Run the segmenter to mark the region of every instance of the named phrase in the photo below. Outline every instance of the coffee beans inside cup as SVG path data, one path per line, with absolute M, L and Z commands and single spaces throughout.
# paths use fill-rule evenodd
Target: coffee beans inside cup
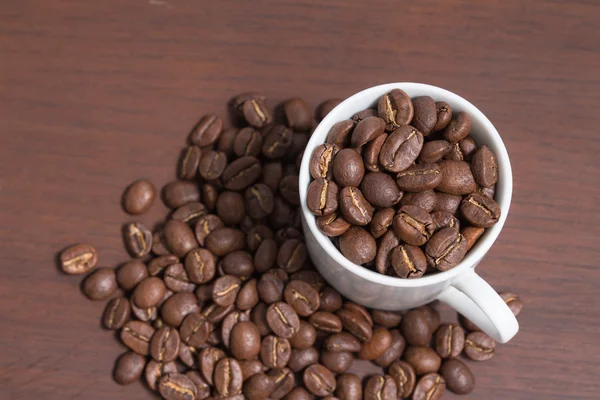
M 214 114 L 203 117 L 191 133 L 178 164 L 178 179 L 163 186 L 163 200 L 172 211 L 165 221 L 128 222 L 121 230 L 125 246 L 132 258 L 117 268 L 96 268 L 102 257 L 92 245 L 80 244 L 67 248 L 58 259 L 65 274 L 88 274 L 81 288 L 89 299 L 108 301 L 101 319 L 106 329 L 117 331 L 125 351 L 115 362 L 114 380 L 123 386 L 141 380 L 164 399 L 307 399 L 315 396 L 344 399 L 439 399 L 446 389 L 461 394 L 472 392 L 475 381 L 471 367 L 494 356 L 497 344 L 468 320 L 441 322 L 436 306 L 425 306 L 405 313 L 366 309 L 345 299 L 322 279 L 309 259 L 299 221 L 298 163 L 313 126 L 312 113 L 305 101 L 294 98 L 283 103 L 284 119 L 278 122 L 263 95 L 248 93 L 236 97 L 231 104 L 242 128 L 224 128 L 224 121 Z M 414 99 L 395 92 L 382 100 L 382 116 L 371 109 L 333 127 L 329 142 L 318 149 L 310 171 L 318 175 L 309 193 L 319 227 L 330 236 L 338 236 L 341 251 L 357 263 L 369 265 L 377 258 L 376 269 L 408 278 L 421 276 L 434 259 L 438 270 L 451 267 L 499 215 L 489 195 L 495 182 L 492 152 L 468 144 L 468 118 L 456 116 L 452 126 L 449 105 Z M 125 211 L 142 219 L 159 192 L 147 178 L 131 184 L 122 198 Z M 501 294 L 516 315 L 524 308 L 518 294 Z M 471 167 L 444 165 L 457 155 L 470 153 Z M 448 124 L 447 139 L 424 140 L 422 135 L 439 133 Z M 338 102 L 330 99 L 317 109 L 320 118 Z M 437 190 L 447 172 L 448 193 Z M 457 172 L 473 174 L 472 180 L 453 175 Z M 469 221 L 462 235 L 456 227 Z M 364 363 L 373 363 L 366 375 Z
M 316 147 L 310 158 L 309 170 L 313 180 L 307 190 L 307 207 L 316 216 L 319 229 L 328 236 L 349 261 L 388 275 L 409 279 L 440 271 L 446 271 L 458 265 L 485 230 L 498 222 L 502 210 L 493 198 L 498 178 L 498 165 L 495 153 L 483 143 L 477 144 L 471 136 L 471 117 L 465 112 L 453 113 L 449 105 L 426 96 L 411 98 L 401 89 L 395 89 L 380 98 L 376 108 L 364 110 L 332 126 L 324 143 Z

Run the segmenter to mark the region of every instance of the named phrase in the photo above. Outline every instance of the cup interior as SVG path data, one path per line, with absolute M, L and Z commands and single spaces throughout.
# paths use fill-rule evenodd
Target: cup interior
M 512 196 L 512 172 L 507 150 L 499 134 L 491 122 L 479 109 L 462 97 L 445 89 L 421 83 L 401 82 L 375 86 L 362 91 L 346 99 L 330 112 L 315 129 L 306 147 L 302 161 L 299 176 L 299 188 L 302 212 L 307 227 L 327 253 L 331 255 L 335 261 L 351 272 L 373 282 L 396 287 L 415 287 L 431 285 L 451 279 L 467 269 L 474 267 L 490 248 L 498 236 L 506 220 Z M 315 216 L 309 211 L 306 202 L 307 188 L 311 181 L 309 163 L 313 150 L 325 141 L 330 128 L 337 122 L 350 118 L 356 113 L 365 109 L 376 107 L 379 98 L 386 93 L 397 88 L 404 90 L 410 97 L 423 96 L 430 96 L 436 101 L 446 101 L 455 113 L 463 111 L 470 115 L 472 124 L 471 135 L 478 145 L 486 144 L 495 152 L 498 162 L 498 182 L 496 186 L 495 199 L 501 209 L 501 216 L 497 224 L 487 230 L 457 266 L 449 270 L 414 279 L 404 279 L 384 275 L 355 264 L 346 259 L 326 235 L 318 229 Z

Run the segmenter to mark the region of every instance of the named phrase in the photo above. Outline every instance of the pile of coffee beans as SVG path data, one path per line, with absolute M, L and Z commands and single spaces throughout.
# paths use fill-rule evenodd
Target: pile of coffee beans
M 324 143 L 313 151 L 310 161 L 311 182 L 307 194 L 307 206 L 316 217 L 319 229 L 328 236 L 348 260 L 384 274 L 405 278 L 418 278 L 427 273 L 449 270 L 457 265 L 486 229 L 496 224 L 502 211 L 494 199 L 495 186 L 498 179 L 498 166 L 495 154 L 485 145 L 478 146 L 470 135 L 471 123 L 469 115 L 462 111 L 454 115 L 449 105 L 426 96 L 411 99 L 403 90 L 395 89 L 379 98 L 377 109 L 368 109 L 333 125 Z
M 455 393 L 468 393 L 474 388 L 474 378 L 467 365 L 457 358 L 461 354 L 473 360 L 487 360 L 494 355 L 495 342 L 467 320 L 442 324 L 437 310 L 429 305 L 403 313 L 367 309 L 347 300 L 325 282 L 309 261 L 300 226 L 298 184 L 299 161 L 313 125 L 313 116 L 305 100 L 292 99 L 282 103 L 283 123 L 277 123 L 263 96 L 248 92 L 233 99 L 233 107 L 242 128 L 225 128 L 222 120 L 213 114 L 203 117 L 189 136 L 189 145 L 183 150 L 178 166 L 179 179 L 167 184 L 162 191 L 163 200 L 173 211 L 153 232 L 139 221 L 123 225 L 124 245 L 133 258 L 117 268 L 98 268 L 98 251 L 89 244 L 77 244 L 61 252 L 60 265 L 66 274 L 88 274 L 81 287 L 89 299 L 108 301 L 101 321 L 106 329 L 116 331 L 127 351 L 116 360 L 114 380 L 125 386 L 141 379 L 166 400 L 237 399 L 311 399 L 318 396 L 330 399 L 439 399 L 447 388 Z M 151 208 L 159 192 L 149 180 L 132 182 L 123 195 L 123 208 L 131 215 L 142 214 Z M 516 315 L 523 306 L 516 294 L 503 295 Z M 331 99 L 318 107 L 318 120 L 339 102 Z M 371 372 L 365 374 L 358 364 L 372 361 Z

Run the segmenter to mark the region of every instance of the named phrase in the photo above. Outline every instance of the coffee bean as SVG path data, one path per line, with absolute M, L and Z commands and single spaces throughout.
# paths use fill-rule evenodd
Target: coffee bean
M 283 109 L 287 124 L 291 128 L 295 131 L 303 132 L 310 130 L 312 123 L 312 117 L 309 105 L 302 99 L 298 98 L 294 98 L 285 101 L 283 104 Z
M 197 223 L 198 220 L 205 215 L 207 211 L 205 205 L 199 202 L 191 202 L 178 207 L 171 215 L 171 219 L 181 221 L 186 223 L 192 226 Z
M 148 362 L 144 371 L 145 379 L 150 389 L 155 391 L 158 390 L 158 383 L 162 376 L 168 374 L 177 372 L 177 366 L 174 362 L 166 363 L 159 363 L 151 359 Z
M 322 311 L 318 311 L 310 316 L 309 321 L 314 327 L 320 331 L 327 332 L 335 332 L 333 333 L 341 332 L 342 328 L 342 324 L 340 319 L 334 314 L 330 312 Z
M 205 182 L 202 186 L 202 193 L 201 197 L 205 206 L 207 210 L 211 211 L 211 212 L 215 210 L 216 206 L 216 202 L 219 194 L 219 191 L 216 186 Z
M 293 389 L 292 389 L 288 395 L 283 399 L 287 400 L 311 400 L 315 397 L 305 389 L 302 387 L 297 387 Z
M 150 354 L 155 361 L 162 362 L 170 362 L 175 360 L 179 356 L 180 337 L 178 331 L 168 326 L 163 326 L 153 334 L 150 344 Z
M 283 170 L 281 162 L 273 162 L 269 163 L 265 163 L 263 166 L 261 182 L 268 186 L 272 193 L 276 192 L 279 186 L 279 183 L 283 176 Z
M 266 303 L 266 304 L 270 304 L 281 301 L 283 297 L 284 283 L 276 276 L 272 274 L 263 274 L 260 278 L 257 284 L 257 289 L 260 299 Z
M 156 320 L 158 316 L 158 310 L 156 307 L 148 308 L 140 308 L 136 306 L 132 300 L 130 300 L 130 307 L 133 314 L 138 320 L 145 322 L 152 322 Z
M 387 232 L 389 227 L 392 225 L 395 214 L 395 209 L 391 208 L 384 208 L 374 213 L 373 218 L 369 226 L 370 228 L 369 230 L 372 236 L 376 239 L 382 236 Z
M 460 229 L 460 223 L 457 217 L 450 213 L 446 211 L 436 211 L 431 214 L 435 227 L 436 232 L 437 231 L 447 227 L 452 228 L 458 230 Z
M 128 282 L 127 285 L 133 287 L 136 283 L 134 284 L 135 280 L 141 277 L 140 281 L 145 278 L 149 274 L 151 276 L 156 276 L 162 273 L 164 269 L 170 265 L 177 263 L 180 259 L 178 257 L 169 253 L 164 255 L 159 256 L 151 260 L 148 264 L 147 272 L 145 274 L 141 271 L 137 272 L 136 271 L 131 271 L 131 275 L 127 278 Z M 134 276 L 133 272 L 137 273 Z
M 251 218 L 256 219 L 264 218 L 272 212 L 274 207 L 273 194 L 267 185 L 260 183 L 247 188 L 244 195 L 245 201 L 245 207 L 248 214 Z
M 392 131 L 403 125 L 408 125 L 413 118 L 414 110 L 412 102 L 409 96 L 402 89 L 394 89 L 381 97 L 378 102 L 378 115 L 385 120 L 387 131 Z
M 305 317 L 310 316 L 318 310 L 320 305 L 320 298 L 318 292 L 307 283 L 297 280 L 293 280 L 288 283 L 284 292 L 285 301 L 294 308 L 298 315 Z
M 184 222 L 177 220 L 170 220 L 165 224 L 164 231 L 166 241 L 169 248 L 176 256 L 183 257 L 191 250 L 198 247 L 198 245 L 193 232 L 189 226 Z
M 301 349 L 295 348 L 292 349 L 290 359 L 288 363 L 288 367 L 294 372 L 299 372 L 308 366 L 314 364 L 318 362 L 320 353 L 313 347 L 309 347 Z
M 293 143 L 293 131 L 282 125 L 274 125 L 267 130 L 262 150 L 262 154 L 268 159 L 277 159 L 281 158 L 291 151 Z
M 398 399 L 396 383 L 389 375 L 381 376 L 383 375 L 372 375 L 367 381 L 365 388 L 365 393 L 364 400 L 394 400 Z
M 436 103 L 430 96 L 420 96 L 412 99 L 412 102 L 414 110 L 414 116 L 411 123 L 414 127 L 420 131 L 426 136 L 433 130 L 436 125 L 438 120 Z
M 163 199 L 165 204 L 170 208 L 174 209 L 191 202 L 200 202 L 201 196 L 197 183 L 185 181 L 173 181 L 163 187 Z
M 466 249 L 468 252 L 472 248 L 477 241 L 485 231 L 486 229 L 472 226 L 466 226 L 460 230 L 461 235 L 463 236 L 467 244 Z
M 215 304 L 222 306 L 228 306 L 234 304 L 238 294 L 241 288 L 241 280 L 237 276 L 229 275 L 225 275 L 215 280 L 213 287 L 213 294 L 212 298 Z
M 437 164 L 415 164 L 407 169 L 398 173 L 396 177 L 396 182 L 401 191 L 402 190 L 412 192 L 419 192 L 436 188 L 441 182 L 442 178 L 441 171 Z
M 336 145 L 324 143 L 316 147 L 311 156 L 309 163 L 309 168 L 311 175 L 314 179 L 324 178 L 325 179 L 331 179 L 333 175 L 333 165 L 335 156 L 339 152 L 339 148 Z
M 467 394 L 473 391 L 475 384 L 475 379 L 472 373 L 467 366 L 461 361 L 457 359 L 452 359 L 444 362 L 444 363 L 440 369 L 440 374 L 444 379 L 449 390 L 457 394 Z
M 485 361 L 491 359 L 495 352 L 496 342 L 489 336 L 482 332 L 472 332 L 467 335 L 464 345 L 464 354 L 471 359 L 477 361 Z
M 121 355 L 117 360 L 114 371 L 114 378 L 117 383 L 121 385 L 128 385 L 138 380 L 141 376 L 146 365 L 146 361 L 145 357 L 134 352 L 129 351 Z
M 419 156 L 420 162 L 424 164 L 431 163 L 436 163 L 442 159 L 450 149 L 451 146 L 450 143 L 444 140 L 435 140 L 424 143 L 423 147 Z
M 337 374 L 346 372 L 352 365 L 354 361 L 354 357 L 353 353 L 347 352 L 335 352 L 325 351 L 320 353 L 320 359 L 321 363 L 333 373 Z
M 402 361 L 394 361 L 390 366 L 388 370 L 389 374 L 395 382 L 397 387 L 398 395 L 401 398 L 408 398 L 412 392 L 415 386 L 416 380 L 416 375 L 412 366 L 406 362 Z
M 393 268 L 397 275 L 403 278 L 417 278 L 422 276 L 425 272 L 427 268 L 427 261 L 425 256 L 421 249 L 418 247 L 406 244 L 402 244 L 394 248 L 391 254 L 391 263 Z
M 201 177 L 207 180 L 213 180 L 217 179 L 222 176 L 227 166 L 228 159 L 225 153 L 211 150 L 205 153 L 200 160 L 198 170 Z
M 223 184 L 226 189 L 235 191 L 244 189 L 254 183 L 260 175 L 261 171 L 261 167 L 258 159 L 251 156 L 245 156 L 240 158 L 239 158 L 229 164 L 225 169 L 222 176 Z
M 243 232 L 236 229 L 226 227 L 224 228 L 217 229 L 209 234 L 206 239 L 206 248 L 212 253 L 217 256 L 223 256 L 234 251 L 243 249 L 245 244 L 245 236 Z
M 383 355 L 390 346 L 392 342 L 392 336 L 390 332 L 385 327 L 381 327 L 374 330 L 371 338 L 365 341 L 362 345 L 360 350 L 358 354 L 358 359 L 369 360 L 374 360 Z
M 165 301 L 165 302 L 161 307 L 161 317 L 165 323 L 173 327 L 178 327 L 189 313 L 199 312 L 200 310 L 196 297 L 193 293 L 185 292 L 181 292 L 175 294 Z
M 417 206 L 402 206 L 394 218 L 393 227 L 396 234 L 400 239 L 411 245 L 418 246 L 425 244 L 429 239 L 433 233 L 435 228 L 430 214 L 424 210 Z
M 275 399 L 279 399 L 284 398 L 287 394 L 291 392 L 296 385 L 294 372 L 287 368 L 277 368 L 270 370 L 267 374 L 275 383 L 275 390 L 271 393 L 270 398 Z
M 330 237 L 336 237 L 341 235 L 350 228 L 351 225 L 342 216 L 338 210 L 330 215 L 328 215 L 317 218 L 317 224 L 320 230 L 326 235 Z
M 429 305 L 425 305 L 417 308 L 416 310 L 424 313 L 431 329 L 431 332 L 435 332 L 439 328 L 441 324 L 441 318 L 440 314 L 437 309 Z
M 185 375 L 174 372 L 162 376 L 158 383 L 158 389 L 162 397 L 167 400 L 194 400 L 196 397 L 196 385 Z
M 229 396 L 241 393 L 243 381 L 242 371 L 238 361 L 232 358 L 223 358 L 216 363 L 214 374 L 214 387 L 221 396 Z
M 235 310 L 228 314 L 223 320 L 220 327 L 221 335 L 221 342 L 226 348 L 231 349 L 231 337 L 233 329 L 239 322 L 248 322 L 250 319 L 250 314 L 249 310 L 246 312 L 242 312 Z M 257 333 L 259 336 L 259 343 L 260 341 L 260 335 Z
M 344 329 L 362 341 L 368 341 L 372 336 L 372 322 L 359 312 L 353 309 L 343 308 L 336 313 L 336 314 L 341 321 Z
M 201 119 L 191 132 L 189 139 L 194 144 L 201 147 L 209 146 L 218 140 L 219 136 L 223 130 L 223 121 L 215 115 L 210 114 L 202 117 Z
M 196 390 L 196 399 L 205 399 L 209 397 L 211 392 L 211 388 L 200 375 L 197 371 L 190 370 L 184 374 L 195 384 Z
M 489 228 L 498 222 L 501 212 L 499 205 L 492 199 L 486 196 L 473 193 L 463 199 L 460 208 L 463 217 L 472 225 L 483 228 Z
M 191 282 L 199 284 L 210 281 L 214 277 L 216 269 L 215 264 L 215 258 L 208 250 L 200 248 L 190 250 L 185 258 L 185 269 L 187 273 L 187 276 Z
M 260 244 L 266 239 L 273 239 L 273 232 L 270 228 L 265 225 L 256 225 L 248 232 L 247 237 L 247 246 L 251 252 L 256 252 Z
M 442 174 L 442 179 L 440 183 L 437 187 L 437 190 L 445 193 L 457 195 L 464 195 L 472 192 L 476 190 L 476 183 L 468 163 L 462 161 L 442 160 L 438 164 Z
M 385 121 L 381 118 L 375 116 L 371 116 L 363 119 L 357 124 L 352 133 L 351 138 L 351 143 L 352 147 L 358 147 L 368 143 L 372 140 L 376 139 L 379 135 L 383 134 L 385 130 Z
M 86 277 L 82 285 L 82 291 L 90 300 L 104 300 L 112 296 L 117 289 L 116 279 L 114 270 L 110 268 L 98 268 Z
M 275 383 L 272 378 L 267 375 L 263 373 L 257 373 L 248 379 L 245 383 L 243 387 L 243 393 L 245 397 L 250 400 L 259 400 L 263 399 L 268 398 L 271 393 L 275 388 Z
M 260 333 L 257 326 L 253 322 L 247 321 L 241 321 L 234 325 L 231 331 L 230 343 L 232 356 L 239 360 L 252 360 L 260 353 L 261 341 Z
M 223 259 L 221 265 L 222 263 L 223 272 L 226 274 L 233 275 L 242 278 L 250 276 L 254 273 L 254 268 L 252 256 L 251 254 L 245 251 L 235 251 L 226 255 Z
M 379 163 L 388 171 L 396 173 L 406 169 L 415 161 L 421 150 L 423 145 L 423 134 L 413 127 L 406 125 L 400 127 L 392 132 L 387 138 L 382 147 L 379 156 Z
M 362 193 L 358 188 L 347 186 L 341 190 L 339 197 L 339 203 L 341 212 L 345 219 L 352 224 L 362 226 L 366 225 L 371 221 L 374 210 L 370 203 L 365 199 Z
M 154 185 L 147 180 L 139 180 L 132 183 L 125 191 L 123 197 L 123 207 L 126 212 L 133 215 L 143 214 L 151 207 L 156 197 L 156 189 Z
M 403 358 L 414 367 L 416 375 L 424 375 L 430 373 L 434 373 L 439 370 L 441 363 L 441 358 L 432 348 L 424 346 L 410 346 L 404 351 Z
M 466 242 L 460 233 L 456 229 L 450 228 L 444 228 L 433 235 L 427 244 L 425 250 L 428 264 L 440 271 L 445 271 L 454 267 L 460 263 L 464 257 L 466 252 Z
M 336 388 L 336 382 L 335 377 L 332 372 L 322 365 L 318 364 L 313 364 L 306 369 L 303 374 L 303 381 L 306 388 L 313 394 L 320 397 L 324 397 L 333 393 Z
M 362 193 L 367 201 L 372 205 L 379 208 L 391 207 L 398 203 L 404 194 L 399 189 L 393 178 L 388 174 L 380 172 L 371 172 L 363 177 L 360 187 Z
M 365 229 L 355 226 L 351 226 L 340 238 L 340 250 L 345 257 L 351 262 L 360 265 L 370 262 L 375 259 L 377 249 L 375 240 Z
M 350 146 L 350 142 L 351 134 L 353 130 L 356 125 L 355 121 L 348 119 L 349 120 L 344 120 L 334 124 L 331 128 L 326 138 L 326 143 L 336 145 L 340 149 L 345 148 Z M 315 175 L 312 177 L 316 179 Z
M 299 330 L 299 320 L 298 316 L 292 307 L 285 303 L 281 302 L 277 302 L 270 305 L 267 310 L 266 319 L 269 326 L 273 331 L 276 334 L 282 338 L 290 338 Z
M 335 395 L 341 400 L 362 400 L 363 394 L 361 379 L 357 375 L 353 374 L 345 373 L 337 376 L 337 382 L 336 386 Z
M 146 255 L 150 252 L 152 245 L 152 234 L 150 230 L 142 224 L 136 222 L 124 225 L 123 230 L 123 234 L 125 245 L 130 254 L 134 257 L 140 258 Z
M 445 380 L 440 375 L 433 373 L 422 376 L 415 386 L 413 394 L 411 399 L 418 400 L 440 400 L 445 392 L 446 384 Z
M 166 292 L 166 288 L 164 282 L 160 278 L 154 277 L 148 277 L 139 283 L 133 292 L 132 299 L 136 306 L 143 308 L 151 308 L 157 306 L 163 298 Z
M 398 312 L 383 310 L 376 310 L 371 310 L 371 314 L 374 324 L 382 326 L 388 328 L 388 329 L 397 327 L 400 323 L 402 319 L 402 313 Z
M 121 330 L 120 336 L 121 340 L 128 348 L 141 355 L 149 355 L 150 341 L 155 331 L 153 327 L 146 323 L 141 321 L 128 321 Z
M 350 186 L 358 187 L 365 173 L 364 163 L 360 155 L 352 149 L 342 149 L 335 155 L 335 159 L 333 161 L 333 177 L 335 178 L 335 182 L 341 187 Z
M 243 196 L 240 193 L 228 191 L 223 191 L 220 195 L 217 201 L 216 208 L 217 214 L 226 225 L 237 225 L 241 223 L 246 214 L 245 204 Z
M 103 324 L 107 329 L 114 330 L 120 329 L 129 319 L 130 315 L 130 308 L 129 301 L 124 297 L 115 298 L 108 302 L 103 315 Z
M 423 192 L 413 193 L 405 192 L 400 202 L 400 206 L 412 205 L 417 206 L 423 209 L 428 212 L 431 212 L 436 206 L 437 200 L 436 193 L 432 190 L 421 191 Z
M 449 141 L 453 143 L 458 142 L 464 138 L 470 133 L 471 127 L 471 121 L 470 117 L 467 113 L 463 112 L 459 112 L 456 116 L 446 127 L 443 132 L 444 138 Z
M 291 345 L 287 339 L 278 337 L 273 335 L 267 335 L 262 341 L 260 345 L 260 356 L 263 363 L 267 368 L 284 368 L 288 363 L 291 356 Z
M 510 292 L 502 292 L 498 294 L 505 302 L 509 307 L 516 318 L 520 314 L 524 306 L 523 303 L 518 294 Z
M 251 361 L 240 360 L 239 363 L 241 368 L 244 381 L 248 380 L 252 376 L 266 371 L 266 367 L 262 363 L 261 361 L 257 360 L 249 360 Z
M 328 216 L 334 213 L 338 207 L 338 187 L 336 183 L 326 179 L 320 178 L 311 182 L 307 191 L 307 206 L 312 213 L 317 216 Z
M 459 206 L 463 198 L 459 195 L 455 195 L 444 193 L 438 192 L 434 194 L 436 195 L 435 207 L 432 209 L 435 211 L 445 211 L 451 214 L 456 215 Z
M 198 166 L 202 156 L 202 151 L 200 147 L 193 145 L 187 147 L 183 150 L 179 161 L 178 168 L 178 175 L 180 179 L 187 180 L 193 180 L 196 176 L 198 172 Z
M 417 346 L 424 346 L 428 345 L 432 338 L 433 330 L 432 330 L 426 313 L 419 309 L 415 309 L 407 312 L 403 317 L 400 327 L 403 336 L 410 345 Z
M 383 236 L 380 240 L 376 255 L 375 263 L 375 267 L 378 272 L 382 274 L 387 274 L 388 270 L 391 266 L 391 256 L 392 252 L 400 243 L 399 239 L 393 230 L 388 230 Z
M 182 342 L 190 346 L 199 347 L 205 344 L 212 328 L 212 325 L 198 312 L 194 312 L 187 315 L 184 319 L 179 330 Z
M 288 239 L 283 243 L 279 249 L 277 257 L 277 265 L 289 273 L 297 272 L 304 264 L 307 258 L 306 245 L 297 239 Z
M 435 335 L 435 347 L 438 354 L 443 358 L 457 358 L 462 352 L 464 347 L 465 335 L 464 331 L 458 324 L 442 324 L 438 329 Z
M 257 287 L 257 279 L 251 279 L 245 283 L 238 294 L 235 305 L 239 309 L 244 311 L 247 310 L 251 310 L 259 301 L 259 297 Z
M 214 386 L 214 382 L 213 377 L 215 371 L 215 367 L 218 362 L 226 357 L 225 353 L 221 350 L 215 347 L 208 347 L 201 350 L 198 358 L 198 362 L 200 369 L 200 373 L 202 377 L 209 385 Z
M 88 244 L 77 244 L 64 250 L 60 255 L 60 264 L 62 271 L 68 274 L 83 274 L 89 272 L 96 266 L 98 258 L 96 249 L 92 246 Z
M 222 152 L 226 154 L 228 158 L 234 156 L 234 152 L 233 148 L 235 140 L 239 132 L 237 128 L 226 128 L 221 134 L 218 140 L 215 144 L 214 148 L 218 151 Z
M 260 155 L 263 143 L 263 138 L 261 133 L 251 127 L 247 127 L 240 130 L 238 134 L 235 137 L 233 144 L 233 151 L 238 157 L 247 156 L 252 156 L 256 157 Z
M 299 331 L 293 335 L 289 340 L 292 347 L 298 349 L 304 349 L 309 348 L 314 345 L 317 337 L 317 332 L 314 326 L 304 320 L 300 320 Z
M 258 273 L 262 273 L 268 270 L 274 266 L 276 261 L 278 252 L 278 248 L 277 244 L 274 239 L 269 238 L 262 241 L 254 255 L 254 265 Z
M 385 368 L 389 367 L 392 363 L 400 358 L 405 350 L 406 344 L 405 340 L 397 329 L 392 329 L 394 330 L 390 330 L 391 337 L 391 343 L 387 350 L 373 361 L 375 364 Z
M 136 285 L 147 277 L 148 277 L 148 270 L 144 264 L 140 261 L 136 260 L 132 260 L 122 265 L 119 269 L 117 269 L 116 275 L 116 279 L 118 283 L 121 288 L 127 291 L 133 289 Z
M 452 118 L 452 110 L 448 103 L 440 101 L 435 103 L 436 106 L 437 120 L 436 124 L 433 129 L 433 132 L 443 130 L 449 124 Z
M 463 155 L 464 160 L 470 161 L 477 150 L 477 146 L 475 142 L 472 137 L 469 135 L 462 139 L 459 143 L 459 147 Z
M 315 115 L 316 118 L 319 122 L 324 119 L 326 115 L 330 113 L 338 104 L 342 102 L 342 99 L 334 98 L 323 101 L 318 107 L 317 107 Z
M 381 170 L 379 163 L 379 155 L 382 147 L 388 136 L 387 134 L 383 133 L 375 138 L 365 145 L 363 153 L 363 158 L 366 170 L 373 172 L 380 172 Z

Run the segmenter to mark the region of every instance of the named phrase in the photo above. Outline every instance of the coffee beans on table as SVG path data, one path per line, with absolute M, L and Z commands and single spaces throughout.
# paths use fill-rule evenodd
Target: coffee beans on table
M 492 357 L 496 343 L 464 318 L 459 318 L 469 335 L 458 324 L 442 323 L 435 308 L 426 306 L 404 312 L 369 310 L 345 299 L 324 281 L 309 260 L 299 222 L 298 163 L 314 122 L 306 101 L 294 97 L 283 104 L 283 126 L 262 95 L 248 92 L 235 98 L 232 105 L 248 126 L 228 129 L 217 115 L 205 115 L 193 130 L 178 162 L 178 179 L 163 187 L 163 200 L 174 211 L 152 231 L 139 222 L 126 223 L 123 230 L 126 247 L 132 257 L 117 269 L 97 267 L 97 249 L 84 243 L 67 248 L 58 259 L 65 274 L 88 274 L 81 287 L 88 298 L 107 301 L 101 321 L 105 329 L 115 330 L 128 351 L 115 362 L 114 377 L 118 384 L 129 384 L 141 378 L 165 399 L 310 399 L 316 396 L 332 399 L 440 399 L 446 387 L 456 393 L 468 393 L 474 389 L 474 378 L 468 366 L 457 359 L 461 353 L 479 362 Z M 334 125 L 325 142 L 313 152 L 309 167 L 312 177 L 307 202 L 321 229 L 349 260 L 387 275 L 416 279 L 432 269 L 441 271 L 454 267 L 490 225 L 499 219 L 500 209 L 492 199 L 497 178 L 497 159 L 488 147 L 478 147 L 469 135 L 470 121 L 466 115 L 454 115 L 447 104 L 425 97 L 411 99 L 398 89 L 383 97 L 376 109 L 368 109 Z M 149 181 L 137 180 L 123 194 L 123 206 L 129 214 L 143 214 L 151 205 L 157 192 Z M 517 294 L 506 292 L 500 294 L 516 316 L 524 305 Z M 355 359 L 370 360 L 373 368 L 367 375 L 356 367 Z M 320 108 L 319 119 L 338 102 L 332 101 Z

